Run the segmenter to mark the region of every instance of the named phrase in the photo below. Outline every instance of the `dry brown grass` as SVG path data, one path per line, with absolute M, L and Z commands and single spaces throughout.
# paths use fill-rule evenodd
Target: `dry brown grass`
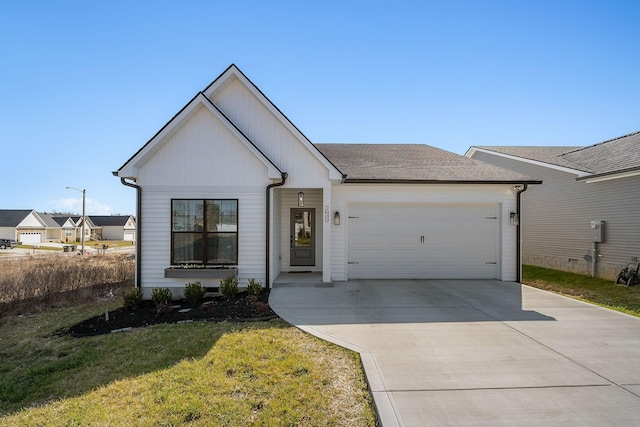
M 0 318 L 12 314 L 37 311 L 64 302 L 79 301 L 94 297 L 109 289 L 133 285 L 134 269 L 134 261 L 132 255 L 74 256 L 53 255 L 44 257 L 30 257 L 8 260 L 0 260 Z

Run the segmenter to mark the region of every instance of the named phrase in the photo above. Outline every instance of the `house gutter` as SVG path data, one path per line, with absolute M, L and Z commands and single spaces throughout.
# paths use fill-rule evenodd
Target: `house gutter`
M 141 187 L 135 184 L 126 181 L 127 178 L 121 177 L 121 183 L 126 186 L 136 189 L 136 258 L 136 274 L 134 287 L 141 289 L 141 228 L 142 224 L 141 217 Z M 118 172 L 114 172 L 115 175 Z
M 524 183 L 522 189 L 518 189 L 516 195 L 517 201 L 516 211 L 518 220 L 518 224 L 516 227 L 516 238 L 517 240 L 516 245 L 517 267 L 517 271 L 516 282 L 521 284 L 521 272 L 522 268 L 521 255 L 521 225 L 522 221 L 521 212 L 521 194 L 528 189 L 528 184 Z
M 275 187 L 283 186 L 285 183 L 288 176 L 287 172 L 282 172 L 281 175 L 282 180 L 278 183 L 269 184 L 266 188 L 266 247 L 265 278 L 265 285 L 266 289 L 270 289 L 270 221 L 271 217 L 270 213 L 271 201 L 271 189 Z

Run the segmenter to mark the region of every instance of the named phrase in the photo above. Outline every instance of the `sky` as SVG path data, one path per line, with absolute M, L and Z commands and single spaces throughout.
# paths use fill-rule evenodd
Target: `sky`
M 422 143 L 463 155 L 472 145 L 590 145 L 640 130 L 640 1 L 557 0 L 325 1 L 145 1 L 0 0 L 0 152 L 2 156 L 0 209 L 33 209 L 43 212 L 82 212 L 82 192 L 67 188 L 86 189 L 87 215 L 135 214 L 135 189 L 123 186 L 113 174 L 172 117 L 231 64 L 235 63 L 312 142 L 377 143 Z

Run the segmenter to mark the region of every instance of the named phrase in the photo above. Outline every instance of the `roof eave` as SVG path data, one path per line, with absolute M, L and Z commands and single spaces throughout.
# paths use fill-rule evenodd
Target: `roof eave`
M 576 181 L 584 181 L 588 183 L 599 182 L 609 180 L 625 178 L 640 175 L 640 166 L 631 168 L 603 173 L 590 175 L 576 178 Z
M 538 184 L 542 184 L 542 180 L 414 180 L 392 179 L 367 179 L 351 178 L 353 179 L 346 178 L 343 183 L 374 184 L 466 184 L 464 185 L 473 184 L 506 184 L 510 185 L 521 184 L 530 184 L 534 185 Z

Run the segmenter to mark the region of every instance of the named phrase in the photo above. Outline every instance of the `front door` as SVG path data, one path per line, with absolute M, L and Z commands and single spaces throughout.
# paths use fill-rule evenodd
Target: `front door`
M 315 229 L 314 225 L 315 219 L 315 208 L 291 208 L 290 231 L 290 266 L 315 266 Z

